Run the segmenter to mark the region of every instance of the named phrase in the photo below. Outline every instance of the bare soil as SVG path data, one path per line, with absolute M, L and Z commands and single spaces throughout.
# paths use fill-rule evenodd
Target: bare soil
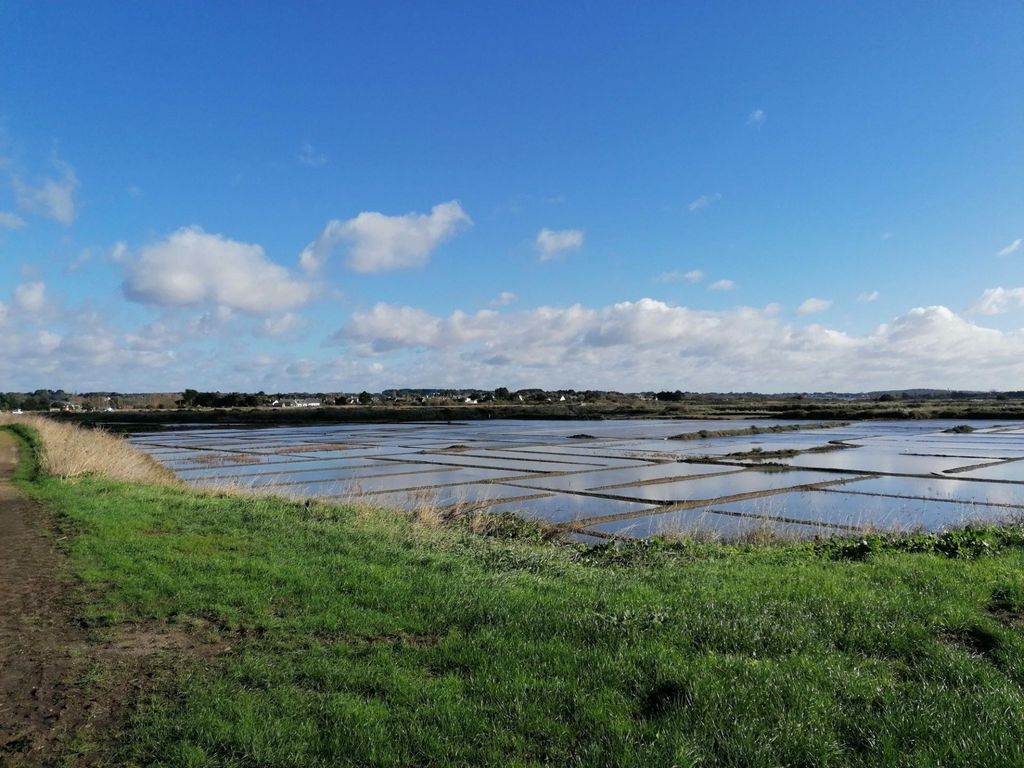
M 4 768 L 33 768 L 59 765 L 76 767 L 110 765 L 111 750 L 134 701 L 158 684 L 163 674 L 184 654 L 194 658 L 200 644 L 198 636 L 179 627 L 129 625 L 106 631 L 92 630 L 76 617 L 73 581 L 58 545 L 50 511 L 24 496 L 11 481 L 17 462 L 18 443 L 11 434 L 0 429 L 0 765 Z M 224 644 L 205 644 L 198 656 L 210 656 L 225 650 Z
M 57 740 L 84 726 L 97 714 L 74 690 L 74 682 L 87 668 L 85 631 L 75 625 L 68 601 L 68 585 L 62 561 L 48 529 L 48 515 L 40 506 L 24 498 L 10 482 L 17 462 L 17 443 L 10 433 L 0 431 L 0 764 L 7 766 L 33 766 L 50 764 Z

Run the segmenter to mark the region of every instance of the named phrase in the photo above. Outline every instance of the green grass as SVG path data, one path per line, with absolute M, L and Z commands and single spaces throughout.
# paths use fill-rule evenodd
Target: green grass
M 25 475 L 20 483 L 28 492 L 52 506 L 73 533 L 66 547 L 82 586 L 81 618 L 96 627 L 133 622 L 176 623 L 231 644 L 230 653 L 182 664 L 169 683 L 138 706 L 122 749 L 126 763 L 172 766 L 820 766 L 1006 766 L 1024 764 L 1024 638 L 1019 620 L 1024 609 L 1024 550 L 1019 529 L 965 534 L 955 547 L 934 537 L 827 545 L 743 546 L 646 544 L 587 552 L 516 536 L 515 526 L 495 526 L 505 537 L 480 537 L 457 527 L 427 529 L 395 514 L 271 500 L 201 496 L 188 491 L 113 483 L 93 478 L 71 481 Z

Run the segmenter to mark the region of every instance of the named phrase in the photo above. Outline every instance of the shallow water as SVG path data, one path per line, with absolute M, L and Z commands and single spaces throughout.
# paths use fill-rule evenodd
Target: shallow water
M 731 420 L 515 421 L 494 420 L 462 423 L 353 424 L 252 429 L 231 428 L 173 430 L 133 435 L 131 441 L 194 485 L 251 485 L 280 495 L 346 498 L 365 493 L 372 503 L 403 509 L 487 503 L 494 512 L 513 512 L 555 524 L 583 524 L 597 536 L 647 536 L 660 531 L 704 526 L 724 535 L 742 535 L 765 528 L 800 536 L 840 530 L 837 526 L 924 527 L 937 530 L 969 515 L 995 519 L 1008 511 L 997 504 L 1024 507 L 1024 460 L 979 467 L 994 461 L 1024 458 L 1024 423 L 969 422 L 977 431 L 960 435 L 942 432 L 961 422 L 945 421 L 865 422 L 823 429 L 676 440 L 678 435 L 799 423 L 779 421 Z M 733 453 L 799 451 L 795 456 L 754 461 Z M 851 482 L 816 491 L 786 489 L 846 479 Z M 837 440 L 853 447 L 813 453 Z M 782 471 L 758 471 L 757 465 L 771 462 Z M 718 501 L 746 494 L 753 498 Z M 786 514 L 764 513 L 783 508 Z
M 654 508 L 649 504 L 601 498 L 593 498 L 577 495 L 559 493 L 521 502 L 507 502 L 488 506 L 487 511 L 494 513 L 512 513 L 553 523 L 577 522 L 589 518 L 613 515 L 649 512 Z
M 1024 507 L 1024 486 L 1002 483 L 980 482 L 939 477 L 890 477 L 860 479 L 833 490 L 848 493 L 879 494 L 940 500 L 957 500 L 971 502 L 1011 505 Z
M 843 525 L 854 529 L 877 528 L 904 530 L 936 530 L 979 519 L 993 519 L 1009 516 L 1007 508 L 992 507 L 958 500 L 944 501 L 905 498 L 897 499 L 884 497 L 823 491 L 781 493 L 771 497 L 711 505 L 712 510 L 754 517 L 779 518 L 823 525 Z
M 510 499 L 528 497 L 538 498 L 544 496 L 543 492 L 495 483 L 481 483 L 452 486 L 441 486 L 423 489 L 416 492 L 400 492 L 381 493 L 366 497 L 366 502 L 383 507 L 410 510 L 472 505 L 476 507 L 486 506 L 494 502 Z
M 851 478 L 851 476 L 821 472 L 790 471 L 765 472 L 752 470 L 723 475 L 695 477 L 687 480 L 643 485 L 621 486 L 602 489 L 599 493 L 623 498 L 666 503 L 704 501 L 742 494 L 771 491 L 807 485 L 833 482 Z
M 982 468 L 955 473 L 958 478 L 987 480 L 999 480 L 1017 483 L 1024 483 L 1024 460 L 1016 460 Z
M 684 536 L 710 533 L 727 538 L 742 537 L 758 531 L 769 531 L 773 534 L 803 538 L 841 534 L 842 529 L 802 524 L 769 522 L 756 518 L 724 515 L 705 510 L 695 509 L 644 515 L 594 525 L 582 530 L 582 534 L 593 533 L 636 538 L 647 538 L 655 536 Z
M 691 477 L 695 476 L 739 472 L 741 468 L 714 464 L 696 464 L 672 462 L 659 464 L 649 464 L 642 466 L 582 472 L 551 477 L 541 477 L 522 480 L 518 484 L 535 488 L 555 491 L 572 492 L 591 490 L 622 484 Z

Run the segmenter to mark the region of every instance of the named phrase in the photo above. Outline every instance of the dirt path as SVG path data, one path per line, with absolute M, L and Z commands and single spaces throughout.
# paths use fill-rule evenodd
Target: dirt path
M 10 482 L 17 460 L 17 442 L 10 433 L 0 430 L 0 766 L 47 766 L 55 757 L 57 742 L 73 733 L 93 717 L 90 704 L 74 691 L 74 682 L 88 667 L 86 632 L 75 625 L 67 598 L 68 590 L 61 557 L 48 534 L 48 515 L 39 505 L 25 498 Z

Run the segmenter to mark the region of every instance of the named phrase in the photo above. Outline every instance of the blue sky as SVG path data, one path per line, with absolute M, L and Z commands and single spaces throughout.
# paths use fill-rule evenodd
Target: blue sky
M 352 390 L 405 386 L 547 387 L 716 390 L 848 390 L 918 386 L 990 389 L 1024 385 L 1024 5 L 999 0 L 982 3 L 594 3 L 168 4 L 11 2 L 0 11 L 0 388 Z

